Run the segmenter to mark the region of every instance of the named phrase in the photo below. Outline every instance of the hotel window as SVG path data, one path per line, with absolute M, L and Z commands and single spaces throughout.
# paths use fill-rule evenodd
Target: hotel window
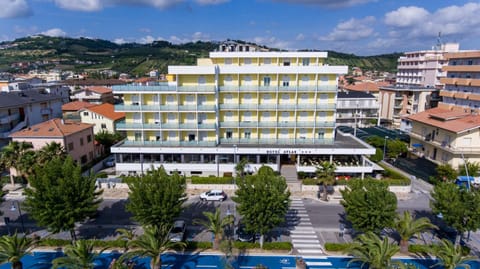
M 309 83 L 309 77 L 307 75 L 303 75 L 305 76 L 302 76 L 301 83 L 303 85 L 308 85 Z
M 270 112 L 263 112 L 262 115 L 262 117 L 264 120 L 268 120 L 266 119 L 270 118 Z
M 89 112 L 83 112 L 84 117 L 85 116 L 88 116 L 89 114 Z
M 195 141 L 195 134 L 189 134 L 188 137 L 188 141 L 191 141 L 189 142 L 194 141 Z
M 134 136 L 135 134 L 135 141 L 141 141 L 142 137 L 142 136 L 141 132 L 135 132 Z
M 325 101 L 328 100 L 328 94 L 324 93 L 320 94 L 320 99 L 321 101 Z
M 153 95 L 153 104 L 157 104 L 155 105 L 159 104 L 159 96 L 157 95 Z
M 281 113 L 281 121 L 284 122 L 288 122 L 290 117 L 290 113 L 285 111 Z
M 318 139 L 324 139 L 325 133 L 324 131 L 320 131 L 316 134 L 318 135 Z
M 290 66 L 290 59 L 288 58 L 283 58 L 283 66 Z
M 271 78 L 267 76 L 266 75 L 263 79 L 263 86 L 270 86 Z
M 289 80 L 290 80 L 289 76 L 285 76 L 283 77 L 282 86 L 284 87 L 288 87 L 289 85 Z
M 473 60 L 468 60 L 468 64 L 467 62 L 468 65 L 473 65 Z
M 87 137 L 87 141 L 89 144 L 92 140 L 92 137 L 93 136 L 89 135 Z
M 139 105 L 139 96 L 137 95 L 132 95 L 131 97 L 132 105 Z
M 263 63 L 266 65 L 270 65 L 271 63 L 271 58 L 264 58 Z
M 250 85 L 252 84 L 252 80 L 251 76 L 245 76 L 244 79 L 244 84 L 246 85 Z
M 271 95 L 269 94 L 264 94 L 262 97 L 263 101 L 266 103 L 270 102 L 272 99 Z
M 232 83 L 232 76 L 225 76 L 224 80 L 224 84 L 227 85 L 231 85 Z
M 105 123 L 102 123 L 101 125 L 101 129 L 106 129 L 107 128 Z
M 194 95 L 187 95 L 185 98 L 185 102 L 188 104 L 192 104 L 195 103 L 195 99 Z
M 299 138 L 302 139 L 306 139 L 307 131 L 306 129 L 300 129 L 299 134 Z
M 232 63 L 232 59 L 230 58 L 225 58 L 224 60 L 224 64 L 227 65 L 231 65 Z
M 327 119 L 326 118 L 327 113 L 324 111 L 320 111 L 319 113 L 318 111 L 318 116 L 319 120 L 323 121 Z
M 84 145 L 84 141 L 83 138 L 80 138 L 80 146 L 83 146 Z
M 206 83 L 206 79 L 205 76 L 199 76 L 198 79 L 198 84 L 201 85 Z
M 245 132 L 244 130 L 244 138 L 246 139 L 250 139 L 251 138 L 251 134 L 250 130 L 246 130 Z
M 232 137 L 232 133 L 233 135 L 232 131 L 227 131 L 226 133 L 226 137 L 227 139 L 231 139 Z
M 310 59 L 308 58 L 303 58 L 302 61 L 302 65 L 305 66 L 309 66 L 310 62 Z
M 175 99 L 173 95 L 167 95 L 166 98 L 166 104 L 173 104 L 175 101 Z
M 136 111 L 133 115 L 133 122 L 136 123 L 141 123 L 142 119 L 141 118 L 141 113 L 137 112 Z
M 290 98 L 289 94 L 282 94 L 282 100 L 284 101 L 288 101 Z
M 252 112 L 244 112 L 244 122 L 251 122 L 252 118 Z
M 69 142 L 71 143 L 68 143 L 68 150 L 71 151 L 74 149 L 74 145 L 73 142 Z
M 244 64 L 247 65 L 251 65 L 252 63 L 252 59 L 250 58 L 245 58 L 244 60 Z

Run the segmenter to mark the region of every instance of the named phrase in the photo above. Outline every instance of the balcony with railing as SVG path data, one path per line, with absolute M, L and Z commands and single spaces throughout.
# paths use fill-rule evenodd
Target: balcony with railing
M 169 146 L 176 147 L 180 146 L 191 147 L 211 147 L 216 146 L 216 142 L 214 141 L 131 141 L 127 140 L 123 142 L 124 147 L 125 146 L 133 146 L 152 147 Z
M 119 122 L 115 125 L 117 130 L 175 130 L 193 130 L 197 129 L 204 130 L 216 130 L 216 123 L 203 123 L 199 124 L 195 123 L 131 123 Z
M 292 145 L 329 145 L 334 143 L 333 139 L 315 139 L 309 138 L 287 139 L 278 139 L 272 138 L 266 139 L 250 138 L 252 139 L 244 138 L 228 138 L 230 139 L 224 138 L 220 138 L 220 144 L 226 144 L 228 145 L 233 144 L 237 144 L 266 145 L 285 145 L 283 146 Z
M 10 115 L 7 116 L 4 116 L 0 117 L 0 124 L 8 124 L 13 121 L 19 120 L 20 118 L 20 114 L 18 113 Z

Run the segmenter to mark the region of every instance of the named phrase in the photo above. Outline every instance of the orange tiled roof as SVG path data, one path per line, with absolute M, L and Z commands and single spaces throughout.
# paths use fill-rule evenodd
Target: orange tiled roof
M 102 86 L 92 86 L 88 87 L 88 90 L 101 94 L 112 93 L 112 89 L 108 87 Z
M 410 120 L 415 121 L 436 127 L 453 132 L 457 133 L 461 133 L 465 131 L 480 127 L 480 115 L 474 115 L 466 113 L 462 111 L 453 111 L 449 109 L 441 108 L 436 107 L 413 115 L 408 117 Z
M 50 120 L 32 126 L 28 128 L 21 130 L 11 134 L 10 137 L 64 137 L 77 132 L 82 131 L 89 128 L 93 128 L 94 124 L 88 124 L 79 122 L 64 120 L 58 118 Z
M 67 103 L 63 105 L 62 106 L 62 111 L 75 111 L 82 110 L 80 109 L 91 107 L 96 105 L 88 102 L 80 101 L 74 101 L 72 102 Z
M 372 92 L 377 92 L 379 91 L 379 87 L 391 85 L 390 83 L 382 81 L 383 82 L 356 82 L 355 84 L 347 85 L 346 84 L 342 87 L 346 90 L 353 91 Z
M 123 112 L 115 112 L 114 109 L 114 105 L 107 103 L 103 103 L 105 104 L 102 104 L 87 108 L 86 109 L 110 119 L 115 120 L 121 119 L 125 117 L 125 113 Z

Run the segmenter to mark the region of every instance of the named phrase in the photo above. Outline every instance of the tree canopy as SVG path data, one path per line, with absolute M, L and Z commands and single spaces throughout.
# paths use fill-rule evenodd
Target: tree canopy
M 43 165 L 35 165 L 34 169 L 35 173 L 31 176 L 30 183 L 30 187 L 25 189 L 26 198 L 24 203 L 24 207 L 39 226 L 42 226 L 55 233 L 62 231 L 70 231 L 73 239 L 75 239 L 75 232 L 74 234 L 75 223 L 94 216 L 101 201 L 99 197 L 103 191 L 96 189 L 96 182 L 95 178 L 82 176 L 81 167 L 75 164 L 71 157 L 64 159 L 57 157 Z
M 238 189 L 235 193 L 236 196 L 232 198 L 237 204 L 237 210 L 243 216 L 242 221 L 245 225 L 247 231 L 258 233 L 261 235 L 260 243 L 263 248 L 263 241 L 264 235 L 280 224 L 285 221 L 285 216 L 288 210 L 290 193 L 288 189 L 285 181 L 282 177 L 277 175 L 273 169 L 267 166 L 263 166 L 258 170 L 257 174 L 248 176 L 237 180 Z
M 160 226 L 171 225 L 176 217 L 181 213 L 183 204 L 186 198 L 185 190 L 186 186 L 185 178 L 177 173 L 170 175 L 166 172 L 164 168 L 160 167 L 161 168 L 149 170 L 143 175 L 130 177 L 126 180 L 129 187 L 129 199 L 125 209 L 133 214 L 133 218 L 141 224 L 144 225 Z
M 355 180 L 349 181 L 347 187 L 341 191 L 343 198 L 341 202 L 346 212 L 346 219 L 353 224 L 352 225 L 355 230 L 363 232 L 373 232 L 378 233 L 384 228 L 392 226 L 396 216 L 397 200 L 395 194 L 389 191 L 387 183 L 373 179 L 366 179 L 364 180 Z
M 440 214 L 445 222 L 447 224 L 455 229 L 462 234 L 467 231 L 474 231 L 480 228 L 480 193 L 477 191 L 469 191 L 454 184 L 442 182 L 434 186 L 433 192 L 431 193 L 432 199 L 430 203 L 433 214 Z

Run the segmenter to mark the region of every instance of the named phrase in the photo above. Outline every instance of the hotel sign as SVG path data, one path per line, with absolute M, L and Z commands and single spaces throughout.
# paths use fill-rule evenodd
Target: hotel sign
M 291 155 L 294 154 L 312 154 L 312 150 L 310 149 L 275 149 L 273 150 L 266 150 L 266 154 L 272 154 L 270 155 L 279 154 Z

